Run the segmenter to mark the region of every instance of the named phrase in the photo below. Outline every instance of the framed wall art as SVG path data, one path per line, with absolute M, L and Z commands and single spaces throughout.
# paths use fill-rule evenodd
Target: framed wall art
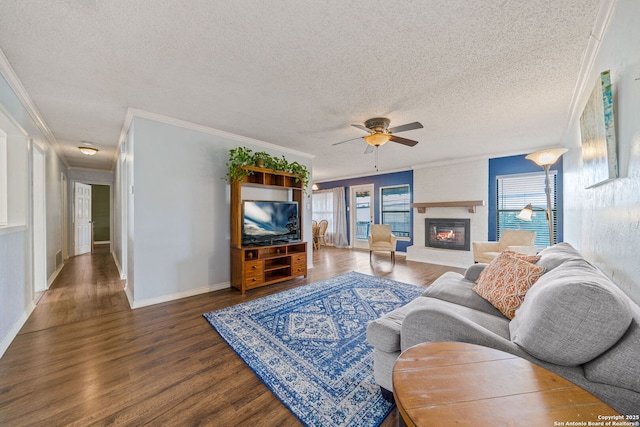
M 580 119 L 580 126 L 582 142 L 583 167 L 587 189 L 618 177 L 617 147 L 615 131 L 615 121 L 613 107 L 613 99 L 610 75 L 609 70 L 601 73 L 588 100 Z

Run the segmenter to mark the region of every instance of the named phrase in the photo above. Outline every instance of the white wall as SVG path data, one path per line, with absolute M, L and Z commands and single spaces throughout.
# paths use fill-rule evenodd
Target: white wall
M 21 105 L 5 79 L 0 75 L 0 126 L 7 135 L 6 153 L 7 163 L 7 226 L 0 227 L 0 357 L 4 352 L 34 307 L 32 301 L 33 290 L 31 280 L 31 252 L 29 248 L 30 229 L 28 227 L 28 208 L 30 195 L 29 188 L 28 146 L 26 132 L 17 123 L 11 112 L 20 111 Z
M 636 301 L 640 303 L 640 258 L 638 254 L 640 247 L 640 20 L 640 3 L 636 0 L 618 0 L 592 66 L 587 72 L 585 88 L 578 94 L 575 110 L 564 145 L 571 150 L 564 156 L 564 239 L 577 247 L 585 257 L 597 265 Z M 620 178 L 591 189 L 585 189 L 585 177 L 583 173 L 579 117 L 600 72 L 610 70 L 613 90 Z
M 126 253 L 124 234 L 123 227 L 126 222 L 123 217 L 126 213 L 126 205 L 124 199 L 126 192 L 126 180 L 123 172 L 125 169 L 126 155 L 123 153 L 116 162 L 114 167 L 113 178 L 112 197 L 111 204 L 112 208 L 111 249 L 113 257 L 119 272 L 122 279 L 126 279 L 126 262 L 123 262 L 123 254 Z M 126 148 L 126 140 L 120 147 L 121 151 Z
M 7 134 L 8 186 L 8 227 L 0 227 L 0 354 L 1 356 L 22 326 L 35 306 L 33 302 L 33 258 L 31 205 L 32 201 L 31 162 L 31 145 L 35 143 L 44 148 L 45 153 L 46 205 L 46 241 L 38 243 L 46 248 L 46 269 L 50 282 L 58 271 L 55 264 L 55 254 L 62 249 L 62 202 L 59 184 L 60 174 L 66 170 L 64 165 L 33 118 L 34 110 L 27 97 L 22 86 L 0 50 L 0 126 Z
M 485 206 L 476 207 L 476 213 L 469 213 L 467 208 L 458 207 L 452 208 L 428 208 L 425 213 L 421 214 L 414 210 L 414 245 L 407 248 L 407 259 L 410 260 L 465 268 L 473 263 L 472 251 L 457 251 L 425 247 L 425 218 L 470 218 L 470 235 L 471 241 L 487 241 L 488 229 L 488 209 L 487 205 L 488 185 L 488 160 L 478 160 L 418 167 L 414 167 L 414 203 L 484 200 Z
M 288 161 L 297 161 L 311 169 L 311 157 L 278 151 L 253 144 L 246 138 L 206 132 L 135 116 L 126 144 L 134 155 L 126 161 L 132 166 L 133 177 L 129 185 L 134 187 L 128 206 L 131 238 L 128 250 L 128 279 L 127 292 L 134 308 L 227 287 L 230 279 L 229 237 L 229 187 L 222 178 L 227 174 L 226 162 L 229 150 L 238 146 L 245 146 L 256 151 L 267 151 L 276 156 L 285 155 Z M 304 207 L 305 224 L 310 231 L 310 203 Z
M 62 262 L 56 262 L 57 254 L 63 250 L 63 232 L 65 228 L 63 222 L 64 212 L 63 189 L 62 174 L 66 174 L 66 168 L 50 144 L 44 143 L 45 157 L 45 178 L 46 228 L 47 239 L 46 258 L 46 268 L 49 285 L 50 285 L 63 266 Z M 59 261 L 63 258 L 62 252 L 60 254 Z

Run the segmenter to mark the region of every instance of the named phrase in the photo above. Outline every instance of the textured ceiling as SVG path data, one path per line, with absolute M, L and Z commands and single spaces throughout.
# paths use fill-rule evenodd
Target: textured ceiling
M 419 120 L 425 127 L 399 135 L 420 141 L 414 149 L 391 142 L 380 148 L 379 170 L 393 170 L 426 163 L 498 153 L 512 153 L 556 145 L 563 135 L 583 56 L 598 12 L 600 0 L 496 0 L 332 1 L 302 0 L 276 1 L 60 0 L 56 1 L 0 0 L 0 47 L 60 145 L 70 166 L 110 170 L 128 106 L 314 154 L 313 171 L 316 180 L 374 172 L 374 155 L 363 155 L 366 143 L 361 139 L 334 147 L 330 144 L 365 134 L 349 125 L 377 116 L 391 118 L 391 127 Z M 102 151 L 94 158 L 81 157 L 75 147 L 88 140 Z

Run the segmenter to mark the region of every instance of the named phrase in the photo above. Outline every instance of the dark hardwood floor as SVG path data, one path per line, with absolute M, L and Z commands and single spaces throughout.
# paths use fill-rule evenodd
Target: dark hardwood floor
M 158 426 L 295 426 L 301 424 L 261 382 L 209 325 L 201 315 L 206 312 L 321 280 L 351 271 L 355 271 L 427 286 L 445 271 L 460 269 L 408 261 L 399 256 L 393 266 L 388 255 L 375 253 L 371 265 L 368 252 L 323 247 L 313 253 L 314 267 L 305 279 L 301 278 L 247 292 L 244 296 L 232 288 L 134 310 L 130 309 L 113 260 L 107 248 L 103 247 L 90 254 L 78 256 L 69 260 L 0 361 L 0 426 L 23 426 L 151 425 Z M 396 426 L 397 416 L 394 410 L 381 425 L 387 427 Z

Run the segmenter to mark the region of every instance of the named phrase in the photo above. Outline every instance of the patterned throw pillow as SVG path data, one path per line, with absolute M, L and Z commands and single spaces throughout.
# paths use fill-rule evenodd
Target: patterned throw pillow
M 473 290 L 501 311 L 509 320 L 514 318 L 516 309 L 522 304 L 526 293 L 534 284 L 544 272 L 544 268 L 522 259 L 527 255 L 503 252 L 490 263 L 483 271 L 479 277 Z
M 508 250 L 504 250 L 503 253 L 517 258 L 528 262 L 534 264 L 538 262 L 541 258 L 541 256 L 539 255 L 528 255 L 521 253 L 513 251 Z

